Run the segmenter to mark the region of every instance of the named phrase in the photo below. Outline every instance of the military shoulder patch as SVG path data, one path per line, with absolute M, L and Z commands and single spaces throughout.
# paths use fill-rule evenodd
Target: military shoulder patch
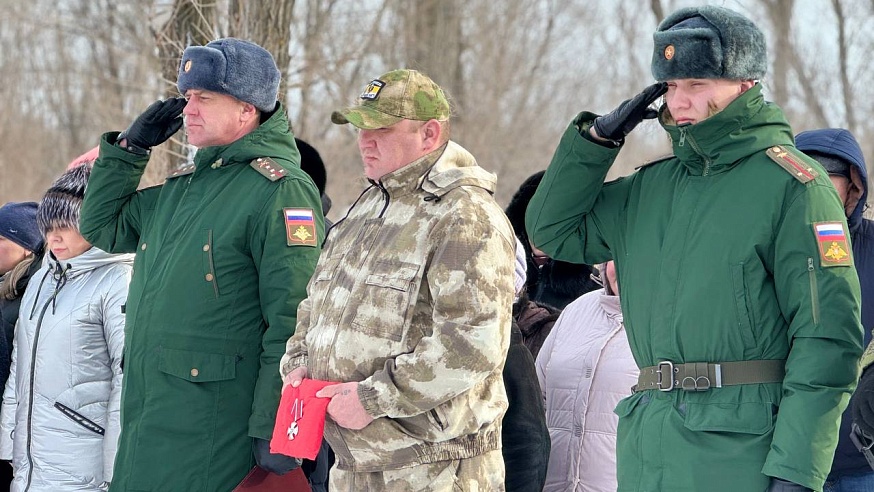
M 849 252 L 850 250 L 843 224 L 840 222 L 818 222 L 813 224 L 814 231 L 819 249 L 821 263 L 823 267 L 845 266 L 853 266 L 852 258 Z
M 635 167 L 636 171 L 650 166 L 664 162 L 675 157 L 672 153 L 671 155 L 664 156 L 644 163 L 642 165 Z
M 284 208 L 283 211 L 287 235 L 287 246 L 310 246 L 314 247 L 318 245 L 317 233 L 316 229 L 314 213 L 312 209 L 306 208 Z
M 250 166 L 271 181 L 276 181 L 287 175 L 287 171 L 280 166 L 272 159 L 268 157 L 261 157 L 251 161 Z
M 809 165 L 799 156 L 800 152 L 795 149 L 783 147 L 778 145 L 768 149 L 766 153 L 770 158 L 799 181 L 804 184 L 814 180 L 819 176 L 819 172 Z
M 191 174 L 196 170 L 196 166 L 193 164 L 185 166 L 176 169 L 166 176 L 166 179 L 169 179 Z

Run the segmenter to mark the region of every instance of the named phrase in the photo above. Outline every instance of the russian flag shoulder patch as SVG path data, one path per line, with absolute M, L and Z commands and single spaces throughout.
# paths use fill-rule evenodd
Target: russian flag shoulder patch
M 314 214 L 312 209 L 306 208 L 284 208 L 283 212 L 286 228 L 288 246 L 310 246 L 314 247 L 318 245 L 318 241 Z
M 820 254 L 821 263 L 823 267 L 842 266 L 852 266 L 853 264 L 846 232 L 844 226 L 841 222 L 818 222 L 813 224 L 814 231 Z

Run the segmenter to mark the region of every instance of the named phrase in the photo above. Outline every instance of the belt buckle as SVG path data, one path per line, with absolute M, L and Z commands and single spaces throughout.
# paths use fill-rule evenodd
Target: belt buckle
M 660 361 L 657 365 L 656 373 L 658 374 L 656 385 L 659 391 L 668 392 L 672 391 L 674 388 L 674 364 L 670 361 Z M 663 387 L 662 384 L 665 379 L 664 368 L 662 367 L 667 367 L 667 377 L 668 385 Z

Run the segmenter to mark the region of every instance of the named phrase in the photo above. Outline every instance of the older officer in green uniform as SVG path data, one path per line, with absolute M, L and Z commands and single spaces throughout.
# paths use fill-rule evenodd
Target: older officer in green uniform
M 591 264 L 614 258 L 623 290 L 622 305 L 633 354 L 641 370 L 636 391 L 615 408 L 620 417 L 617 445 L 618 491 L 788 491 L 821 490 L 831 465 L 840 417 L 856 382 L 861 351 L 860 295 L 842 206 L 822 167 L 793 148 L 793 134 L 780 109 L 764 101 L 758 80 L 766 71 L 765 39 L 750 20 L 726 8 L 705 7 L 681 9 L 666 17 L 654 35 L 653 73 L 658 82 L 605 116 L 582 112 L 567 130 L 527 211 L 527 226 L 534 244 L 555 259 Z M 629 177 L 602 184 L 628 133 L 645 118 L 657 116 L 648 106 L 663 94 L 667 95 L 657 117 L 671 139 L 675 155 L 644 167 Z
M 108 252 L 137 252 L 128 300 L 122 405 L 122 429 L 111 491 L 211 492 L 232 490 L 255 463 L 280 474 L 297 466 L 294 459 L 268 453 L 280 391 L 279 360 L 296 324 L 296 310 L 317 261 L 324 232 L 319 193 L 310 178 L 299 167 L 299 156 L 283 105 L 276 101 L 280 74 L 271 55 L 258 45 L 229 37 L 184 50 L 176 83 L 184 98 L 155 102 L 122 133 L 105 133 L 82 208 L 81 231 L 89 241 Z M 149 149 L 165 141 L 183 125 L 183 114 L 189 143 L 198 147 L 193 165 L 172 172 L 163 185 L 136 191 L 149 158 Z

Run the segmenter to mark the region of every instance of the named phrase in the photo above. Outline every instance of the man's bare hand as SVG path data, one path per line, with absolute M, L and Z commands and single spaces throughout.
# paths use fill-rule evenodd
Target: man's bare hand
M 301 366 L 296 368 L 287 374 L 283 379 L 283 383 L 282 392 L 284 393 L 286 387 L 290 385 L 295 388 L 299 386 L 304 378 L 308 377 L 308 371 L 306 366 Z
M 325 397 L 332 398 L 327 408 L 327 413 L 336 423 L 342 427 L 353 430 L 358 430 L 365 427 L 374 420 L 365 410 L 358 397 L 358 382 L 351 382 L 327 386 L 320 390 L 316 395 L 318 397 Z

